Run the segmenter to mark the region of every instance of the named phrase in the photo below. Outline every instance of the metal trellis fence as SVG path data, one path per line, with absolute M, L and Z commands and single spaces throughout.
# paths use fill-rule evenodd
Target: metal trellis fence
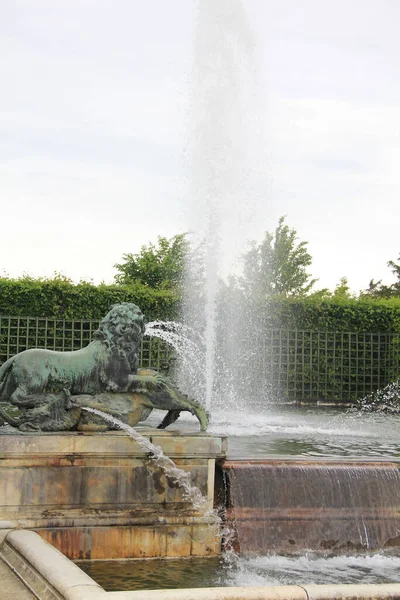
M 371 393 L 400 377 L 400 333 L 370 333 L 291 330 L 273 329 L 266 332 L 264 348 L 264 364 L 269 372 L 272 389 L 277 390 L 280 396 L 292 401 L 352 402 Z
M 386 385 L 400 376 L 400 333 L 369 333 L 268 329 L 263 336 L 263 349 L 258 362 L 269 381 L 270 387 L 284 400 L 302 402 L 352 402 Z M 99 324 L 98 320 L 59 319 L 55 318 L 0 316 L 0 363 L 4 363 L 11 356 L 29 348 L 45 348 L 60 351 L 76 350 L 88 344 Z M 159 338 L 145 338 L 140 347 L 140 366 L 164 371 L 175 351 Z
M 0 316 L 0 364 L 4 363 L 10 357 L 24 350 L 32 348 L 43 348 L 58 351 L 70 351 L 77 350 L 89 344 L 92 339 L 94 331 L 98 328 L 99 320 L 65 319 L 34 317 L 20 317 Z M 157 338 L 143 338 L 140 349 L 140 367 L 157 369 L 162 370 L 166 368 L 174 351 L 161 340 Z

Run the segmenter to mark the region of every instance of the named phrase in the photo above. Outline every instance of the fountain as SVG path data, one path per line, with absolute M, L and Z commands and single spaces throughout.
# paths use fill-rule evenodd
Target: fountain
M 172 422 L 179 411 L 189 411 L 198 418 L 201 430 L 205 430 L 209 420 L 202 406 L 182 393 L 168 378 L 150 370 L 138 370 L 138 352 L 145 328 L 143 315 L 138 307 L 131 303 L 122 303 L 113 306 L 101 322 L 89 345 L 77 351 L 61 352 L 44 349 L 28 349 L 10 358 L 0 369 L 0 400 L 19 408 L 20 415 L 18 419 L 12 418 L 0 405 L 0 416 L 21 431 L 93 431 L 105 429 L 104 419 L 88 418 L 88 411 L 82 412 L 83 406 L 101 410 L 121 418 L 129 425 L 135 425 L 140 421 L 146 419 L 154 408 L 167 410 L 168 414 L 158 427 L 163 428 Z
M 288 585 L 292 587 L 174 592 L 174 598 L 285 598 L 400 597 L 399 586 L 343 588 L 306 585 L 312 583 L 397 581 L 398 557 L 379 554 L 382 549 L 395 551 L 400 542 L 398 512 L 399 475 L 396 419 L 382 425 L 388 440 L 383 453 L 381 438 L 366 438 L 365 420 L 347 430 L 348 444 L 341 447 L 343 428 L 336 414 L 327 424 L 326 417 L 294 412 L 259 411 L 271 396 L 267 376 L 258 363 L 262 341 L 262 316 L 248 292 L 233 293 L 226 276 L 231 269 L 238 276 L 238 256 L 245 246 L 245 235 L 259 215 L 249 198 L 262 197 L 253 150 L 257 120 L 250 117 L 256 81 L 254 41 L 241 0 L 200 0 L 195 50 L 193 126 L 191 181 L 193 186 L 189 226 L 194 232 L 198 250 L 188 260 L 182 324 L 151 322 L 145 332 L 175 346 L 180 362 L 175 382 L 156 373 L 138 369 L 138 347 L 144 331 L 143 315 L 135 305 L 116 305 L 105 318 L 88 348 L 69 353 L 29 350 L 9 360 L 0 370 L 1 399 L 20 409 L 17 418 L 0 405 L 0 416 L 14 428 L 4 427 L 0 438 L 2 490 L 0 508 L 1 528 L 4 532 L 0 560 L 27 582 L 38 598 L 44 579 L 57 598 L 118 597 L 118 592 L 106 592 L 43 545 L 46 540 L 73 560 L 145 558 L 159 559 L 156 582 L 159 586 L 162 568 L 172 573 L 174 564 L 164 558 L 197 557 L 217 560 L 221 552 L 221 534 L 216 535 L 215 505 L 224 519 L 222 529 L 226 566 L 209 562 L 220 574 L 212 585 Z M 370 570 L 381 561 L 392 561 L 394 568 L 376 580 Z M 120 598 L 168 598 L 162 593 L 127 592 Z M 194 414 L 202 432 L 188 432 L 194 423 L 179 417 L 182 412 Z M 177 421 L 173 432 L 153 428 L 133 429 L 146 419 L 151 423 L 163 429 Z M 358 573 L 338 577 L 345 564 L 357 565 Z M 223 436 L 229 431 L 232 436 L 230 457 Z M 75 583 L 75 591 L 65 587 L 66 572 Z M 161 423 L 155 409 L 168 411 Z M 313 581 L 308 580 L 303 571 L 313 571 Z M 205 433 L 211 411 L 211 434 Z M 351 456 L 355 445 L 360 459 Z M 56 565 L 56 576 L 47 566 Z M 309 423 L 321 419 L 317 428 Z
M 190 479 L 190 474 L 181 469 L 177 468 L 173 461 L 164 454 L 160 446 L 156 446 L 132 427 L 112 416 L 99 410 L 82 406 L 82 410 L 96 415 L 115 426 L 124 431 L 137 442 L 140 447 L 149 454 L 151 461 L 164 472 L 167 478 L 183 490 L 183 499 L 190 502 L 195 510 L 200 510 L 205 507 L 209 510 L 206 500 L 200 491 L 198 487 L 192 485 Z
M 202 406 L 179 391 L 169 378 L 153 371 L 138 369 L 138 351 L 145 328 L 143 314 L 135 304 L 123 303 L 113 307 L 100 323 L 91 343 L 81 350 L 64 352 L 36 349 L 26 350 L 8 360 L 0 369 L 1 415 L 10 424 L 0 429 L 0 450 L 3 461 L 0 467 L 0 519 L 3 529 L 32 528 L 71 559 L 85 559 L 192 556 L 217 555 L 220 551 L 220 539 L 214 530 L 219 521 L 213 511 L 215 460 L 225 454 L 223 439 L 203 433 L 209 421 Z M 162 430 L 186 410 L 198 418 L 201 434 L 174 434 Z M 167 410 L 167 414 L 156 429 L 143 429 L 143 436 L 132 427 L 147 418 L 154 409 Z M 19 413 L 10 418 L 10 409 Z
M 399 491 L 398 458 L 400 454 L 397 418 L 383 424 L 350 415 L 303 414 L 299 411 L 276 411 L 268 405 L 274 398 L 264 365 L 260 365 L 265 325 L 259 302 L 260 290 L 233 289 L 228 278 L 229 273 L 240 278 L 240 255 L 244 252 L 249 230 L 254 236 L 254 220 L 259 219 L 267 192 L 256 193 L 260 188 L 256 157 L 250 153 L 260 146 L 256 139 L 258 79 L 256 69 L 256 44 L 241 0 L 202 0 L 199 4 L 194 56 L 191 173 L 192 190 L 188 203 L 188 228 L 193 234 L 195 250 L 188 260 L 184 301 L 183 322 L 190 340 L 195 340 L 188 329 L 196 327 L 195 339 L 204 339 L 204 353 L 195 355 L 203 377 L 192 377 L 196 382 L 196 395 L 211 413 L 210 432 L 229 435 L 228 459 L 217 472 L 221 499 L 227 506 L 225 516 L 230 532 L 226 545 L 260 557 L 273 553 L 297 554 L 310 549 L 325 555 L 344 551 L 355 553 L 399 546 L 397 499 Z M 177 380 L 188 391 L 186 362 Z M 229 450 L 237 453 L 230 461 Z M 353 457 L 354 447 L 360 459 Z
M 256 333 L 260 328 L 260 311 L 256 310 L 248 297 L 232 294 L 226 282 L 229 273 L 237 274 L 241 255 L 247 247 L 249 232 L 259 225 L 265 200 L 261 183 L 262 161 L 259 144 L 261 120 L 257 111 L 259 79 L 256 67 L 255 41 L 241 0 L 201 0 L 198 7 L 194 52 L 193 89 L 189 176 L 191 188 L 187 203 L 187 228 L 191 233 L 194 249 L 188 261 L 185 279 L 182 324 L 196 330 L 196 336 L 204 338 L 204 354 L 201 369 L 203 380 L 196 390 L 196 398 L 202 399 L 207 410 L 213 410 L 217 406 L 226 408 L 229 397 L 229 408 L 247 406 L 256 388 L 261 389 L 265 379 L 256 369 L 258 350 L 254 345 Z M 178 382 L 185 388 L 187 374 L 185 363 Z
M 253 556 L 270 561 L 271 552 L 277 557 L 313 550 L 326 556 L 340 552 L 376 551 L 385 548 L 395 549 L 399 545 L 397 503 L 400 480 L 396 459 L 371 461 L 366 458 L 350 463 L 336 457 L 327 461 L 322 458 L 265 456 L 262 460 L 243 460 L 243 447 L 239 452 L 241 460 L 226 458 L 226 446 L 221 436 L 184 432 L 194 425 L 181 417 L 172 433 L 158 429 L 142 429 L 142 433 L 131 427 L 146 419 L 159 426 L 159 417 L 149 415 L 156 407 L 168 411 L 161 424 L 163 428 L 176 421 L 181 413 L 192 413 L 205 430 L 208 416 L 200 405 L 181 393 L 167 377 L 138 369 L 138 348 L 145 329 L 143 315 L 135 304 L 115 305 L 100 323 L 92 342 L 83 350 L 62 353 L 44 350 L 27 350 L 10 359 L 0 370 L 3 418 L 7 419 L 7 401 L 20 412 L 10 419 L 14 427 L 4 426 L 0 436 L 2 494 L 0 511 L 5 538 L 0 550 L 0 560 L 18 572 L 13 552 L 20 553 L 20 537 L 6 532 L 11 529 L 32 529 L 71 559 L 191 557 L 218 556 L 223 542 L 228 569 L 220 575 L 225 583 L 238 583 L 238 578 L 229 580 L 228 574 L 254 576 Z M 201 341 L 194 347 L 192 330 L 175 324 L 155 322 L 147 325 L 148 336 L 159 335 L 185 356 L 192 349 L 199 361 Z M 228 411 L 225 424 L 215 414 L 211 429 L 232 427 L 232 415 Z M 269 411 L 264 426 L 272 428 L 274 417 Z M 217 506 L 224 521 L 222 529 L 213 507 Z M 258 575 L 260 583 L 270 583 L 269 575 Z M 252 434 L 251 453 L 260 436 Z M 122 429 L 129 437 L 121 436 L 117 429 Z M 37 538 L 28 538 L 36 548 Z

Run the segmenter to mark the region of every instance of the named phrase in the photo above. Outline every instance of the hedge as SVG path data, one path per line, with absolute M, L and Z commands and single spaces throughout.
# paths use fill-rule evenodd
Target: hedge
M 67 279 L 55 277 L 54 279 L 39 279 L 23 278 L 15 280 L 6 278 L 0 278 L 0 315 L 54 317 L 64 319 L 98 319 L 105 315 L 113 304 L 126 301 L 138 304 L 148 319 L 177 319 L 179 314 L 180 297 L 170 290 L 155 290 L 140 284 L 127 285 L 95 285 L 85 282 L 74 284 Z M 341 299 L 321 300 L 310 297 L 299 299 L 269 299 L 263 306 L 256 309 L 264 313 L 265 328 L 300 329 L 310 331 L 394 332 L 400 332 L 400 298 L 382 299 Z
M 371 299 L 350 299 L 318 300 L 311 298 L 300 299 L 270 300 L 266 303 L 265 320 L 267 326 L 285 329 L 300 329 L 309 331 L 356 332 L 400 332 L 400 298 L 383 299 L 379 300 Z
M 171 291 L 161 290 L 155 290 L 139 284 L 129 286 L 101 284 L 97 286 L 85 282 L 74 284 L 68 280 L 60 278 L 41 280 L 26 278 L 16 280 L 0 278 L 0 314 L 17 316 L 55 317 L 63 319 L 100 319 L 106 314 L 112 305 L 121 302 L 132 302 L 139 305 L 148 320 L 177 318 L 180 303 L 178 296 Z

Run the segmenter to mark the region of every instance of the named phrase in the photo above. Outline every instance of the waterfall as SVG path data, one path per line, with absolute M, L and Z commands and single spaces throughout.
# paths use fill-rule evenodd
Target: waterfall
M 235 529 L 237 538 L 233 544 L 242 554 L 295 553 L 310 549 L 325 553 L 350 551 L 368 551 L 400 545 L 400 518 L 398 511 L 400 475 L 397 463 L 375 462 L 354 463 L 343 461 L 319 463 L 311 460 L 271 461 L 255 462 L 228 462 L 223 466 L 228 488 L 229 503 L 226 515 L 228 523 Z

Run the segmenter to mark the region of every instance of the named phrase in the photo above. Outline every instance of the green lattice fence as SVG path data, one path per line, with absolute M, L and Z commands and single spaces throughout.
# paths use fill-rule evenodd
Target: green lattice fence
M 265 332 L 264 349 L 259 363 L 277 397 L 292 401 L 322 401 L 351 402 L 382 387 L 400 376 L 400 334 L 390 333 L 361 333 L 272 329 Z M 100 321 L 92 320 L 65 320 L 52 318 L 0 316 L 0 363 L 5 362 L 10 356 L 29 348 L 46 348 L 61 351 L 76 350 L 88 344 Z M 159 370 L 165 368 L 174 352 L 162 340 L 145 338 L 140 347 L 140 366 Z
M 53 318 L 0 316 L 0 363 L 4 362 L 10 357 L 17 353 L 30 348 L 45 348 L 60 351 L 77 350 L 87 345 L 91 340 L 99 324 L 99 320 L 65 320 Z M 146 338 L 141 342 L 140 355 L 140 366 L 161 370 L 166 367 L 173 352 L 165 343 L 156 338 Z
M 352 402 L 386 385 L 400 376 L 400 334 L 386 333 L 365 333 L 289 330 L 276 329 L 266 332 L 264 351 L 264 363 L 270 374 L 272 388 L 279 392 L 280 396 L 292 401 L 321 401 Z

